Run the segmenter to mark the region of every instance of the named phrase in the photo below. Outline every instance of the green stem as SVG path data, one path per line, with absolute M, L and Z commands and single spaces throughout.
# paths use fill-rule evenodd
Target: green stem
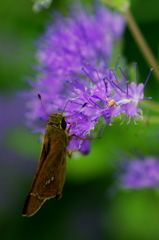
M 144 38 L 135 21 L 132 15 L 128 9 L 127 8 L 124 12 L 125 16 L 127 20 L 127 23 L 137 43 L 148 63 L 150 67 L 153 67 L 154 71 L 154 73 L 159 83 L 159 66 L 152 52 L 146 42 Z
M 153 72 L 156 77 L 158 82 L 159 82 L 159 65 L 156 60 L 153 54 L 145 40 L 132 15 L 130 11 L 129 12 L 129 7 L 130 6 L 126 5 L 117 10 L 122 12 L 125 16 L 127 21 L 127 23 L 131 32 L 135 39 L 137 44 L 138 44 L 139 48 L 143 54 L 146 60 L 150 67 L 154 69 L 154 71 Z M 110 7 L 117 8 L 113 1 L 107 0 L 100 0 L 103 2 L 110 6 Z

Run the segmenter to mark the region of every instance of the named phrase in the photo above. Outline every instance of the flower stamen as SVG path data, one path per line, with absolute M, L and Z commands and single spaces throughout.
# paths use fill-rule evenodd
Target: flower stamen
M 108 107 L 110 107 L 111 108 L 116 106 L 116 101 L 113 99 L 109 100 L 111 99 L 106 98 L 106 100 L 108 103 Z

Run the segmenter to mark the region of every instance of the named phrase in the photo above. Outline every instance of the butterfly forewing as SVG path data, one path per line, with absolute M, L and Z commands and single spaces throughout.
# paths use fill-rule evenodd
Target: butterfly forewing
M 23 213 L 24 216 L 30 216 L 34 214 L 41 206 L 44 202 L 46 200 L 50 198 L 54 198 L 58 199 L 62 196 L 62 191 L 65 179 L 66 167 L 66 155 L 68 142 L 68 138 L 67 131 L 63 129 L 58 128 L 54 126 L 48 126 L 44 137 L 44 141 L 39 161 L 34 179 L 29 193 L 24 206 Z M 64 116 L 59 114 L 59 118 Z
M 37 199 L 39 198 L 29 194 L 27 197 L 27 198 L 24 205 L 23 212 L 23 216 L 31 216 L 36 213 L 45 201 L 46 200 L 41 199 Z
M 55 153 L 52 151 L 51 150 L 38 173 L 36 181 L 31 192 L 36 193 L 38 193 L 39 198 L 49 198 L 54 197 L 62 191 L 62 188 L 65 180 L 66 164 L 66 149 L 56 148 L 56 153 Z M 53 158 L 51 155 L 53 154 L 51 153 L 56 154 L 56 157 Z M 54 160 L 50 161 L 52 160 L 48 160 L 52 158 Z

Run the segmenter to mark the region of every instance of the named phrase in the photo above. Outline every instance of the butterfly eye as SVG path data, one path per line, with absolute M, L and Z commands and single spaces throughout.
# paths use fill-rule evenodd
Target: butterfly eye
M 67 124 L 64 118 L 63 117 L 61 124 L 62 129 L 65 130 L 67 125 Z

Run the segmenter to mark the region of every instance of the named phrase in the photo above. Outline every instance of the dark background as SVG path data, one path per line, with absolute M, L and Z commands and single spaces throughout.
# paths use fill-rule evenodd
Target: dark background
M 20 90 L 28 88 L 24 78 L 29 75 L 34 49 L 34 42 L 42 33 L 49 18 L 49 13 L 54 9 L 64 12 L 69 1 L 63 0 L 54 1 L 48 10 L 43 10 L 37 14 L 32 11 L 33 2 L 24 0 L 4 0 L 0 4 L 0 127 L 0 239 L 28 239 L 52 239 L 61 240 L 65 239 L 88 240 L 98 239 L 123 240 L 154 240 L 159 239 L 159 199 L 157 190 L 149 189 L 127 191 L 117 190 L 115 174 L 117 161 L 122 160 L 122 156 L 128 153 L 133 156 L 141 154 L 159 156 L 158 143 L 158 123 L 149 122 L 146 126 L 142 123 L 135 125 L 133 123 L 120 125 L 121 121 L 117 120 L 111 127 L 107 125 L 102 140 L 92 142 L 92 153 L 87 156 L 74 156 L 70 161 L 68 158 L 67 175 L 63 193 L 63 198 L 57 202 L 53 199 L 46 202 L 38 212 L 31 218 L 22 217 L 22 208 L 32 180 L 34 175 L 42 143 L 36 142 L 40 135 L 30 133 L 24 123 L 25 101 L 16 95 Z M 152 51 L 158 60 L 159 24 L 159 0 L 149 0 L 141 1 L 132 1 L 131 11 Z M 144 82 L 152 65 L 148 66 L 127 26 L 123 38 L 123 54 L 130 65 L 134 62 L 138 63 L 139 82 Z M 146 88 L 145 97 L 152 96 L 154 101 L 158 102 L 159 89 L 157 79 L 152 75 Z M 146 116 L 158 114 L 146 108 L 144 112 Z M 92 1 L 83 1 L 88 4 Z

